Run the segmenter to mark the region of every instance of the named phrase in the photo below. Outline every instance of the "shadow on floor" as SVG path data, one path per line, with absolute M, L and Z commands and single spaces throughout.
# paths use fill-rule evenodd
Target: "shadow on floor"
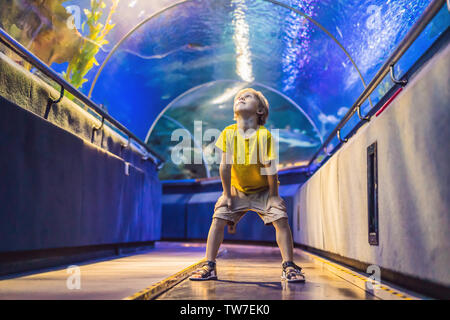
M 218 279 L 217 282 L 221 282 L 235 284 L 241 284 L 254 285 L 265 288 L 278 289 L 282 290 L 283 286 L 281 281 L 264 282 L 257 281 L 251 282 L 253 281 L 238 281 L 228 280 Z M 297 285 L 303 285 L 304 283 L 299 282 L 301 283 L 294 283 Z

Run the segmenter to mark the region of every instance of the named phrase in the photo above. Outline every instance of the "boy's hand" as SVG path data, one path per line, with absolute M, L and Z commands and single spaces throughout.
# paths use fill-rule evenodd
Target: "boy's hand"
M 218 207 L 220 207 L 224 206 L 228 207 L 229 210 L 232 210 L 232 198 L 228 196 L 223 195 L 223 196 L 220 203 L 219 203 Z
M 279 196 L 269 196 L 268 202 L 267 209 L 268 210 L 272 207 L 278 208 L 282 210 L 286 211 L 286 205 L 283 199 Z
M 235 234 L 236 232 L 236 224 L 232 224 L 234 225 L 228 225 L 228 233 L 231 234 Z

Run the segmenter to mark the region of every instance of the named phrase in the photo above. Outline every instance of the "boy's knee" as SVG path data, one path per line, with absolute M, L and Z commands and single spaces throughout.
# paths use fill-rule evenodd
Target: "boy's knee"
M 289 227 L 288 219 L 286 218 L 282 218 L 277 220 L 272 222 L 272 223 L 275 228 L 276 229 L 280 229 L 285 230 L 283 229 L 288 229 Z
M 228 221 L 223 219 L 217 218 L 213 218 L 213 226 L 216 228 L 221 228 L 221 229 L 225 228 L 225 227 L 228 223 Z

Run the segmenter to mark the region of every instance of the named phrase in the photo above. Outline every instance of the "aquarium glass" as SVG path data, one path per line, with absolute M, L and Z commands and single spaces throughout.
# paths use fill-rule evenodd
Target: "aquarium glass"
M 262 92 L 269 101 L 270 115 L 265 127 L 278 133 L 280 168 L 306 165 L 386 60 L 429 4 L 430 0 L 361 1 L 351 0 L 302 0 L 280 1 L 256 0 L 197 0 L 193 1 L 95 0 L 51 1 L 0 1 L 0 26 L 23 45 L 63 76 L 166 159 L 160 173 L 160 179 L 192 179 L 218 176 L 218 164 L 210 159 L 214 133 L 233 123 L 233 98 L 240 89 L 250 87 Z M 449 26 L 449 13 L 445 6 L 396 66 L 396 72 L 400 77 Z M 180 142 L 178 132 L 185 132 L 191 138 L 190 151 L 182 156 L 192 159 L 191 163 L 173 161 L 174 151 Z M 362 106 L 363 113 L 367 113 L 393 85 L 387 77 Z M 339 143 L 335 138 L 325 152 L 329 152 Z M 15 57 L 18 63 L 25 64 Z

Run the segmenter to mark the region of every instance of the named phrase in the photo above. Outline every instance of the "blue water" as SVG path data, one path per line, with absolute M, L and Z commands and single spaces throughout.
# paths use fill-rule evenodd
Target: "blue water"
M 110 114 L 126 126 L 170 161 L 170 153 L 177 141 L 170 141 L 173 130 L 183 127 L 193 133 L 195 121 L 202 121 L 202 129 L 215 128 L 219 130 L 232 123 L 232 101 L 235 93 L 242 87 L 253 87 L 269 98 L 270 116 L 266 127 L 281 129 L 280 150 L 280 162 L 285 165 L 305 162 L 310 158 L 364 89 L 363 80 L 368 83 L 428 5 L 430 0 L 363 1 L 307 0 L 281 1 L 305 13 L 326 28 L 347 51 L 361 73 L 361 77 L 342 49 L 315 24 L 296 13 L 267 1 L 222 0 L 214 1 L 202 0 L 183 3 L 151 19 L 128 38 L 107 63 L 93 90 L 93 100 L 106 106 Z M 116 26 L 107 37 L 110 43 L 102 47 L 96 58 L 101 64 L 115 43 L 140 21 L 176 1 L 132 1 L 120 1 L 118 10 L 112 18 Z M 399 75 L 406 71 L 449 25 L 449 15 L 445 6 L 396 67 Z M 161 179 L 196 178 L 217 174 L 217 166 L 191 165 L 187 166 L 168 163 L 160 175 Z M 95 66 L 87 75 L 89 81 L 80 89 L 87 95 L 99 66 Z M 90 0 L 68 1 L 64 5 L 77 5 L 81 8 L 89 7 Z M 371 102 L 376 103 L 386 90 L 375 90 Z M 64 71 L 66 64 L 52 66 L 58 71 Z M 210 142 L 202 141 L 200 146 L 205 150 Z M 370 106 L 368 102 L 363 106 L 366 113 Z M 158 115 L 160 120 L 153 124 Z

